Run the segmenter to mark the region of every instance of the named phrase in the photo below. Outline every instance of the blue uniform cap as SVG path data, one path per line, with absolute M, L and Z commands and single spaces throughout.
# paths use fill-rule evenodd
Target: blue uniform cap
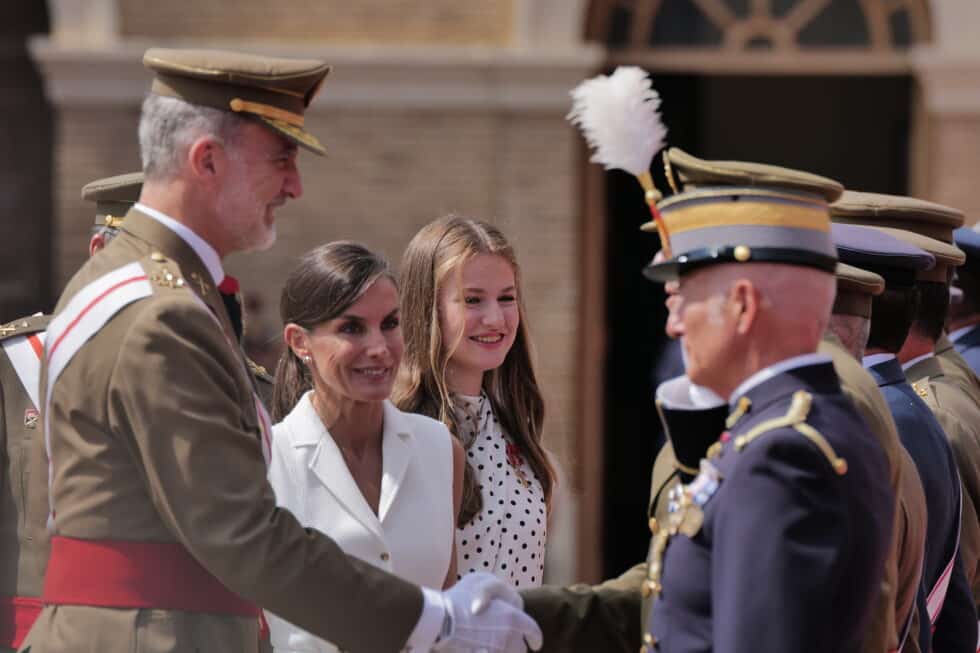
M 841 261 L 849 265 L 875 273 L 884 278 L 887 287 L 911 287 L 915 282 L 918 272 L 931 269 L 935 265 L 936 259 L 932 254 L 879 229 L 849 224 L 834 224 L 831 228 L 833 238 Z
M 957 274 L 969 274 L 980 278 L 980 234 L 972 228 L 966 227 L 961 227 L 953 231 L 955 245 L 964 252 L 966 256 L 966 260 L 963 266 L 957 270 Z

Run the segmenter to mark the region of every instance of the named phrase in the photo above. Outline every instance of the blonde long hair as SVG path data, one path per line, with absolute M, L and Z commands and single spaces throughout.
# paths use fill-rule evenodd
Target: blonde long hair
M 501 366 L 484 374 L 482 386 L 501 425 L 526 459 L 541 484 L 549 506 L 556 473 L 541 444 L 544 404 L 532 364 L 532 350 L 520 285 L 520 273 L 514 250 L 497 228 L 487 223 L 450 215 L 426 225 L 413 238 L 403 256 L 400 272 L 402 326 L 405 344 L 402 372 L 392 397 L 400 409 L 423 414 L 442 421 L 467 449 L 473 444 L 461 439 L 453 398 L 446 379 L 447 369 L 454 350 L 443 345 L 439 306 L 439 292 L 449 274 L 460 270 L 469 259 L 480 254 L 500 256 L 512 266 L 518 290 L 517 297 L 520 319 L 515 341 Z M 482 509 L 482 499 L 472 467 L 467 463 L 464 479 L 464 494 L 458 524 L 464 526 Z

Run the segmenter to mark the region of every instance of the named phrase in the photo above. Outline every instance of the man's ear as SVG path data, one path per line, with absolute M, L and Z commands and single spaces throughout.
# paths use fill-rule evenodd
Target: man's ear
M 106 244 L 104 236 L 100 233 L 96 233 L 91 236 L 89 246 L 89 253 L 90 257 L 93 256 L 104 248 Z
M 211 136 L 202 136 L 194 141 L 188 149 L 187 157 L 188 163 L 195 176 L 203 180 L 208 180 L 218 175 L 222 172 L 225 165 L 227 154 L 221 143 Z
M 730 292 L 730 303 L 735 321 L 736 334 L 745 335 L 752 329 L 760 308 L 760 297 L 752 282 L 746 279 L 740 279 L 732 285 Z
M 284 326 L 283 335 L 284 341 L 294 354 L 302 360 L 305 357 L 310 355 L 308 333 L 304 328 L 294 323 L 288 323 Z

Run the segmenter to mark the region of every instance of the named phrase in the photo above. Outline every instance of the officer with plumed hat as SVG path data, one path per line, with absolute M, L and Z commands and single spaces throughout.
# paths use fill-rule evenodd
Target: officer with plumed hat
M 739 651 L 852 650 L 859 647 L 871 615 L 890 542 L 894 497 L 888 484 L 885 454 L 842 392 L 830 357 L 816 353 L 833 304 L 837 255 L 830 233 L 828 204 L 841 194 L 840 184 L 821 177 L 779 167 L 737 162 L 705 161 L 671 149 L 667 159 L 683 185 L 681 192 L 657 203 L 673 257 L 646 268 L 649 279 L 678 282 L 668 304 L 680 327 L 690 380 L 728 399 L 731 411 L 724 432 L 693 481 L 680 487 L 671 503 L 669 517 L 652 539 L 649 578 L 655 598 L 648 620 L 647 647 L 667 651 Z
M 522 651 L 540 646 L 540 633 L 515 592 L 488 574 L 472 574 L 445 592 L 418 587 L 391 575 L 388 552 L 380 549 L 374 563 L 347 556 L 325 535 L 302 527 L 290 513 L 279 508 L 265 478 L 271 428 L 220 288 L 226 276 L 221 261 L 231 253 L 267 249 L 275 240 L 276 211 L 303 192 L 297 164 L 298 147 L 323 155 L 324 145 L 306 129 L 305 113 L 331 68 L 321 61 L 276 58 L 221 51 L 150 49 L 142 61 L 156 75 L 140 114 L 139 135 L 144 181 L 139 200 L 125 216 L 119 234 L 69 281 L 49 326 L 40 378 L 40 403 L 45 437 L 31 443 L 50 473 L 31 476 L 30 485 L 49 484 L 51 548 L 42 595 L 44 606 L 23 647 L 33 653 L 120 653 L 168 651 L 253 652 L 259 648 L 259 605 L 349 651 L 444 650 Z

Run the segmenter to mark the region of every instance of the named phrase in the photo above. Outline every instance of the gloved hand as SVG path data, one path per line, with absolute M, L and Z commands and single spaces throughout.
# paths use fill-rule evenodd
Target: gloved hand
M 517 591 L 491 574 L 478 572 L 464 576 L 455 586 L 442 594 L 449 621 L 448 632 L 441 636 L 433 650 L 448 653 L 525 653 L 528 647 L 535 651 L 541 649 L 543 636 L 540 629 L 534 620 L 523 612 L 523 601 Z

